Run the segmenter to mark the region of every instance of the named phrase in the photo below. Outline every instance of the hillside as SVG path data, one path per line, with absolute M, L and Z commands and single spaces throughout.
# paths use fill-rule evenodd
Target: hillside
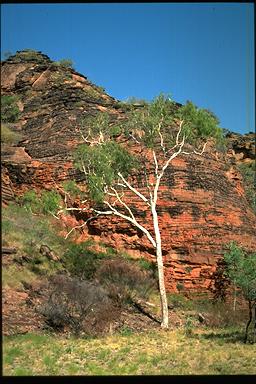
M 20 51 L 1 64 L 2 95 L 16 96 L 19 110 L 19 117 L 17 121 L 7 125 L 20 136 L 16 144 L 2 143 L 2 172 L 3 202 L 7 202 L 31 189 L 38 191 L 55 189 L 61 191 L 63 181 L 72 179 L 83 186 L 83 175 L 74 169 L 72 162 L 72 151 L 81 141 L 81 121 L 101 111 L 107 112 L 112 123 L 125 118 L 125 110 L 130 107 L 116 100 L 73 69 L 53 62 L 45 55 L 40 52 L 28 51 Z M 245 135 L 229 134 L 229 148 L 226 155 L 210 149 L 203 156 L 179 157 L 172 164 L 161 188 L 159 199 L 159 210 L 166 270 L 167 288 L 171 291 L 185 290 L 206 291 L 211 287 L 212 282 L 211 277 L 223 252 L 223 247 L 233 239 L 251 251 L 256 247 L 255 228 L 255 216 L 251 210 L 246 199 L 241 176 L 236 166 L 237 162 L 251 162 L 255 148 L 252 134 Z M 126 252 L 134 257 L 145 257 L 149 260 L 153 260 L 153 251 L 147 240 L 135 229 L 127 223 L 115 218 L 103 218 L 89 222 L 79 237 L 78 242 L 90 239 L 101 241 L 118 250 Z M 140 216 L 143 208 L 137 200 L 132 197 L 131 204 Z M 140 187 L 140 174 L 133 176 L 134 184 Z M 73 216 L 73 224 L 79 223 Z M 149 217 L 148 228 L 152 225 Z M 134 144 L 127 142 L 128 147 Z

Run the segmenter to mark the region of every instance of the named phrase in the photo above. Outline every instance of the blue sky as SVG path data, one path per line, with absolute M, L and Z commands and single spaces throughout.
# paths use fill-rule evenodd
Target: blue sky
M 46 4 L 1 4 L 1 58 L 6 51 L 14 52 L 27 48 L 39 50 L 46 54 L 53 60 L 68 58 L 73 60 L 75 68 L 96 84 L 104 87 L 109 94 L 117 99 L 124 100 L 131 96 L 150 100 L 161 92 L 168 94 L 177 102 L 184 103 L 188 100 L 193 101 L 197 106 L 210 109 L 219 117 L 222 127 L 236 132 L 245 133 L 255 129 L 254 21 L 254 5 L 249 3 L 126 3 Z

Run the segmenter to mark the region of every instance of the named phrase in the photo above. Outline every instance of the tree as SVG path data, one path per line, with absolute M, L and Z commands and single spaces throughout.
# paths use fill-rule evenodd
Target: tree
M 62 59 L 57 62 L 60 65 L 66 67 L 64 68 L 69 68 L 74 69 L 74 65 L 72 60 L 70 59 Z
M 97 204 L 92 209 L 96 215 L 115 215 L 128 221 L 144 234 L 155 250 L 158 272 L 158 277 L 162 315 L 161 327 L 168 328 L 168 306 L 166 294 L 161 239 L 161 230 L 159 226 L 157 207 L 159 186 L 168 167 L 174 158 L 181 154 L 190 155 L 194 153 L 201 155 L 205 150 L 207 144 L 206 139 L 210 136 L 216 138 L 221 138 L 221 131 L 216 120 L 209 112 L 198 109 L 191 103 L 181 108 L 178 113 L 174 114 L 173 102 L 167 97 L 161 94 L 150 103 L 139 109 L 133 108 L 127 115 L 127 119 L 117 127 L 111 123 L 107 114 L 102 113 L 87 122 L 87 133 L 81 132 L 85 143 L 79 146 L 75 153 L 75 164 L 85 175 L 90 198 Z M 147 217 L 143 223 L 141 218 L 136 218 L 132 208 L 129 204 L 127 198 L 127 193 L 131 193 L 145 205 L 145 210 L 150 213 L 154 230 L 151 233 Z M 130 177 L 133 172 L 139 170 L 142 174 L 146 192 L 142 192 L 135 188 Z M 121 132 L 118 138 L 126 138 L 126 145 L 119 140 L 115 140 L 111 134 L 112 130 Z M 196 150 L 191 146 L 196 140 L 200 150 Z M 150 165 L 153 170 L 153 174 L 148 172 Z
M 13 123 L 17 121 L 19 119 L 20 113 L 17 103 L 18 103 L 18 97 L 14 95 L 2 95 L 1 98 L 1 121 L 7 123 Z
M 226 273 L 228 277 L 235 286 L 240 289 L 244 297 L 247 301 L 248 305 L 248 314 L 249 318 L 246 325 L 244 341 L 246 344 L 248 337 L 248 333 L 249 327 L 252 321 L 253 315 L 253 308 L 254 310 L 254 338 L 255 340 L 256 332 L 256 253 L 248 254 L 240 247 L 234 242 L 231 242 L 228 247 L 228 251 L 224 253 L 224 260 L 226 264 Z

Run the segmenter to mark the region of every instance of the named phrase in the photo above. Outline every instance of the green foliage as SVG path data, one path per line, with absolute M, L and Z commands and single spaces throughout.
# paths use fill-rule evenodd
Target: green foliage
M 131 108 L 127 120 L 124 124 L 124 129 L 127 134 L 135 130 L 140 131 L 140 138 L 145 145 L 150 148 L 155 148 L 159 146 L 160 132 L 166 147 L 174 145 L 177 132 L 177 130 L 174 123 L 175 119 L 184 120 L 182 131 L 180 137 L 185 136 L 185 142 L 187 143 L 194 144 L 201 139 L 205 140 L 210 137 L 214 139 L 219 143 L 224 144 L 224 137 L 222 129 L 218 126 L 219 122 L 216 116 L 209 110 L 197 108 L 192 102 L 189 102 L 176 111 L 174 103 L 168 95 L 160 94 L 150 103 L 144 103 L 142 109 Z
M 113 141 L 106 141 L 102 145 L 88 146 L 83 144 L 78 147 L 75 153 L 75 166 L 79 169 L 87 173 L 87 184 L 90 196 L 90 198 L 96 202 L 102 202 L 104 197 L 104 188 L 107 186 L 111 186 L 113 182 L 118 176 L 118 171 L 125 177 L 127 177 L 132 168 L 136 167 L 136 161 L 127 150 Z
M 217 117 L 210 111 L 206 109 L 201 109 L 197 107 L 190 101 L 189 101 L 177 111 L 177 115 L 179 119 L 184 120 L 183 132 L 190 143 L 194 144 L 198 138 L 205 139 L 209 137 L 216 139 L 217 142 L 223 142 L 224 138 L 223 131 L 219 126 L 219 121 Z
M 16 52 L 16 59 L 18 58 L 22 61 L 33 61 L 38 60 L 38 59 L 40 56 L 40 52 L 37 51 L 32 49 L 23 49 L 22 51 L 18 52 Z
M 95 138 L 97 139 L 100 137 L 104 137 L 104 138 L 109 136 L 109 131 L 110 119 L 108 114 L 103 112 L 104 113 L 97 113 L 96 116 L 92 116 L 85 119 L 81 120 L 81 129 L 83 134 L 90 139 L 94 140 Z M 92 87 L 89 91 L 94 93 L 96 92 Z
M 21 202 L 26 209 L 32 211 L 30 212 L 38 213 L 42 213 L 44 214 L 51 213 L 55 214 L 59 208 L 61 201 L 61 197 L 57 192 L 53 191 L 43 191 L 41 195 L 42 196 L 38 196 L 34 190 L 30 190 L 30 191 L 25 192 L 22 198 L 21 197 Z
M 47 213 L 56 213 L 59 208 L 61 200 L 61 197 L 57 192 L 53 191 L 43 191 L 41 195 L 42 209 L 42 213 L 46 214 Z
M 174 132 L 171 131 L 170 127 L 173 121 L 173 115 L 171 112 L 173 105 L 173 103 L 170 98 L 162 94 L 161 94 L 153 100 L 152 103 L 145 104 L 144 108 L 138 109 L 132 109 L 128 114 L 128 118 L 124 125 L 124 129 L 126 134 L 137 129 L 137 130 L 141 132 L 140 137 L 143 143 L 148 147 L 152 148 L 159 144 L 159 132 L 161 131 L 163 138 L 167 140 L 174 139 Z
M 40 202 L 39 198 L 34 190 L 30 190 L 26 192 L 25 192 L 21 198 L 22 199 L 20 199 L 23 206 L 28 210 L 32 212 L 39 212 L 40 210 Z
M 17 107 L 18 97 L 16 96 L 6 95 L 2 95 L 1 98 L 1 121 L 8 123 L 12 123 L 16 122 L 19 118 L 20 112 L 18 106 Z
M 90 280 L 94 278 L 95 273 L 100 264 L 100 261 L 105 258 L 109 258 L 107 254 L 93 251 L 88 247 L 89 243 L 84 243 L 82 244 L 71 244 L 65 253 L 64 252 L 63 260 L 66 270 L 73 276 L 77 276 L 82 279 L 86 279 Z
M 256 214 L 256 180 L 255 176 L 256 166 L 256 162 L 254 161 L 250 163 L 243 163 L 239 165 L 238 166 L 239 170 L 241 173 L 243 177 L 244 186 L 245 188 L 246 196 L 251 207 Z
M 12 131 L 6 124 L 2 124 L 1 127 L 1 142 L 9 145 L 16 144 L 22 139 L 22 136 L 17 132 Z
M 224 259 L 226 263 L 226 271 L 229 278 L 233 283 L 236 286 L 241 289 L 245 299 L 252 301 L 256 301 L 256 253 L 248 254 L 240 247 L 234 242 L 231 242 L 228 247 L 228 251 L 224 253 Z
M 61 66 L 62 66 L 66 68 L 69 68 L 74 69 L 74 64 L 72 60 L 70 59 L 62 59 L 54 63 Z
M 74 197 L 82 193 L 80 189 L 74 180 L 69 180 L 64 182 L 63 183 L 63 187 L 64 191 Z
M 60 229 L 50 221 L 48 216 L 40 214 L 36 215 L 34 214 L 24 206 L 22 207 L 16 204 L 11 204 L 2 209 L 2 219 L 4 223 L 2 227 L 2 235 L 6 246 L 15 246 L 18 250 L 18 256 L 20 254 L 26 256 L 29 269 L 37 273 L 44 273 L 49 274 L 63 267 L 60 263 L 55 263 L 48 260 L 39 253 L 40 245 L 45 244 L 57 255 L 61 256 L 69 246 L 69 242 L 61 237 L 58 233 Z M 19 276 L 25 280 L 26 269 L 19 275 L 15 272 L 16 276 L 15 278 L 14 273 L 9 277 L 15 279 L 16 283 L 19 281 Z M 33 193 L 28 200 L 33 202 Z

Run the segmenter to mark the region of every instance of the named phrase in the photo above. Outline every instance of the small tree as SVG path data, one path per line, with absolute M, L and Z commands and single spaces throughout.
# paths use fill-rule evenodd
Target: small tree
M 240 289 L 245 299 L 247 300 L 249 313 L 248 314 L 249 318 L 246 326 L 244 342 L 246 343 L 248 338 L 248 330 L 253 318 L 253 308 L 254 310 L 254 319 L 255 323 L 254 328 L 254 338 L 255 340 L 256 324 L 256 253 L 248 254 L 234 242 L 231 242 L 228 247 L 229 250 L 224 254 L 224 259 L 226 263 L 226 272 L 229 278 L 236 287 Z
M 12 123 L 16 122 L 19 118 L 20 113 L 19 109 L 17 105 L 18 99 L 18 97 L 14 95 L 2 95 L 1 98 L 1 121 L 7 123 Z
M 72 60 L 70 59 L 62 59 L 57 62 L 57 63 L 62 66 L 66 67 L 64 68 L 69 68 L 74 69 L 74 64 Z
M 123 218 L 136 227 L 145 235 L 155 250 L 158 270 L 158 276 L 162 315 L 162 328 L 168 328 L 168 306 L 164 278 L 164 271 L 161 238 L 161 230 L 159 226 L 157 207 L 159 186 L 168 167 L 174 158 L 182 154 L 189 155 L 193 153 L 200 155 L 204 152 L 206 145 L 206 139 L 210 136 L 216 138 L 221 138 L 221 131 L 215 118 L 207 111 L 198 109 L 191 103 L 181 108 L 178 114 L 174 115 L 173 103 L 168 96 L 161 95 L 139 110 L 133 109 L 127 115 L 127 120 L 117 127 L 128 140 L 129 150 L 121 144 L 113 139 L 110 132 L 114 130 L 107 114 L 103 113 L 88 121 L 86 134 L 81 131 L 85 144 L 80 145 L 75 152 L 75 164 L 86 176 L 88 190 L 90 197 L 96 204 L 92 210 L 97 215 L 113 215 Z M 132 208 L 129 204 L 127 198 L 127 192 L 131 193 L 145 204 L 145 210 L 150 212 L 154 231 L 150 232 L 149 216 L 144 219 L 136 218 Z M 143 193 L 133 186 L 129 177 L 136 170 L 141 172 L 147 191 Z M 197 141 L 200 151 L 195 150 L 189 143 L 193 144 Z M 147 171 L 153 168 L 153 174 Z

